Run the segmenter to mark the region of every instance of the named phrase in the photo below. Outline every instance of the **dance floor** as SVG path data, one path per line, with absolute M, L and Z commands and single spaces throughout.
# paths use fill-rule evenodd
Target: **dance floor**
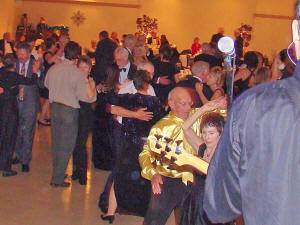
M 12 168 L 18 171 L 18 175 L 14 177 L 4 178 L 0 175 L 0 225 L 96 225 L 109 224 L 100 219 L 100 211 L 97 205 L 99 196 L 102 191 L 109 172 L 95 169 L 89 162 L 88 178 L 88 182 L 87 186 L 80 186 L 77 181 L 72 182 L 71 188 L 54 188 L 49 185 L 52 169 L 50 127 L 43 127 L 39 126 L 36 130 L 33 152 L 33 158 L 30 167 L 30 173 L 22 173 L 19 165 L 14 165 Z M 119 225 L 142 225 L 143 218 L 129 215 L 121 215 L 117 214 L 115 219 L 114 224 Z M 166 225 L 175 225 L 173 214 Z M 67 172 L 70 175 L 72 170 L 70 162 Z M 88 146 L 90 151 L 91 138 L 89 138 Z

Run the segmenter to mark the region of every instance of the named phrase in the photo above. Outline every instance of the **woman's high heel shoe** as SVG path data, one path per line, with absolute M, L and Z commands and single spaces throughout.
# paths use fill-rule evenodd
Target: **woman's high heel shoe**
M 108 221 L 111 225 L 113 223 L 115 216 L 114 215 L 108 216 L 101 215 L 101 219 L 105 221 Z

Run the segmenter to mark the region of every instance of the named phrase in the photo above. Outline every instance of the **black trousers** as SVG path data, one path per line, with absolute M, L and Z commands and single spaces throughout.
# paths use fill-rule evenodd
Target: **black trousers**
M 187 190 L 187 186 L 183 183 L 181 178 L 175 178 L 163 177 L 163 184 L 161 185 L 162 193 L 158 195 L 151 194 L 151 198 L 148 209 L 146 215 L 144 219 L 144 225 L 165 225 L 169 217 L 174 209 L 182 211 L 182 202 Z
M 81 104 L 81 107 L 79 111 L 78 126 L 78 132 L 76 140 L 76 144 L 73 153 L 73 172 L 76 171 L 80 173 L 80 175 L 85 176 L 86 178 L 87 170 L 87 164 L 88 156 L 86 148 L 86 144 L 88 137 L 90 129 L 91 130 L 93 119 L 93 112 L 91 106 L 91 105 L 86 103 L 85 105 Z
M 11 168 L 12 160 L 16 142 L 18 127 L 18 114 L 17 109 L 18 111 L 16 99 L 0 99 L 0 170 L 2 170 L 6 171 L 11 170 Z

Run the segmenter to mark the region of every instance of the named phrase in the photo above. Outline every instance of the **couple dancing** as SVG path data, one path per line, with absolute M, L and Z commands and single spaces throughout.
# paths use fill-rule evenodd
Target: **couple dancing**
M 189 139 L 183 137 L 183 131 L 182 127 L 191 112 L 192 102 L 189 91 L 184 88 L 179 87 L 172 90 L 169 96 L 169 104 L 171 111 L 168 115 L 163 118 L 164 113 L 163 109 L 159 106 L 159 100 L 155 101 L 157 105 L 150 105 L 146 98 L 158 99 L 156 97 L 142 96 L 138 93 L 135 98 L 144 98 L 143 105 L 135 105 L 135 107 L 147 107 L 149 111 L 153 110 L 154 118 L 150 122 L 144 122 L 132 123 L 125 127 L 134 127 L 134 131 L 139 130 L 144 132 L 128 134 L 127 143 L 124 147 L 120 158 L 117 162 L 116 168 L 114 174 L 114 181 L 110 188 L 108 202 L 108 209 L 102 208 L 106 214 L 102 215 L 102 219 L 111 222 L 112 224 L 117 207 L 124 209 L 136 215 L 145 216 L 145 224 L 165 224 L 172 210 L 176 208 L 184 209 L 181 204 L 184 197 L 188 196 L 187 181 L 193 181 L 193 174 L 191 170 L 187 170 L 177 167 L 175 171 L 167 169 L 168 164 L 164 165 L 160 165 L 160 157 L 151 152 L 149 148 L 151 137 L 159 131 L 165 136 L 172 135 L 174 140 L 180 139 L 184 140 L 183 145 L 191 153 L 197 155 L 196 145 L 189 144 Z M 200 135 L 200 130 L 198 117 L 201 117 L 205 112 L 214 110 L 225 104 L 225 99 L 219 99 L 200 108 L 197 115 L 196 122 L 189 122 L 196 127 L 197 135 Z M 179 195 L 174 196 L 174 193 L 168 191 L 163 187 L 172 187 L 173 190 L 182 190 Z M 208 122 L 201 131 L 211 134 L 205 127 L 209 127 L 214 122 Z M 212 154 L 212 148 L 216 148 L 210 146 L 201 151 L 205 155 L 206 149 Z M 223 118 L 215 114 L 212 119 L 218 121 Z M 220 134 L 220 128 L 215 135 L 217 139 Z M 144 139 L 148 136 L 146 144 L 144 146 Z M 204 140 L 200 139 L 198 145 L 202 144 Z M 172 203 L 166 200 L 171 197 Z M 151 126 L 156 123 L 156 125 L 150 130 Z M 152 166 L 152 163 L 156 164 L 156 168 Z M 125 98 L 122 95 L 116 98 Z M 157 124 L 158 118 L 162 118 Z M 187 133 L 189 130 L 190 124 L 187 128 Z M 180 220 L 180 215 L 178 214 L 178 221 Z M 221 121 L 216 124 L 223 124 Z M 133 119 L 128 119 L 130 123 Z M 128 99 L 130 95 L 126 95 Z M 142 174 L 140 167 L 142 167 Z

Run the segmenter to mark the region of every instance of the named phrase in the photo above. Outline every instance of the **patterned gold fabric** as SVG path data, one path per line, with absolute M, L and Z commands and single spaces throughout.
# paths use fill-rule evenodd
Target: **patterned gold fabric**
M 177 117 L 171 112 L 168 115 L 161 119 L 158 123 L 153 126 L 148 137 L 146 144 L 145 144 L 142 152 L 140 153 L 139 158 L 140 165 L 142 169 L 141 174 L 145 179 L 151 180 L 153 175 L 157 173 L 164 176 L 175 178 L 182 178 L 183 183 L 187 184 L 187 180 L 193 182 L 194 178 L 193 177 L 192 169 L 184 166 L 179 167 L 175 166 L 173 171 L 167 168 L 169 165 L 169 159 L 163 158 L 161 164 L 161 158 L 159 154 L 150 150 L 156 147 L 155 146 L 157 142 L 155 135 L 159 135 L 163 136 L 159 143 L 163 144 L 167 143 L 166 142 L 163 137 L 171 138 L 172 140 L 169 144 L 174 149 L 176 145 L 176 141 L 183 140 L 183 141 L 179 146 L 181 150 L 192 154 L 197 155 L 197 150 L 192 148 L 192 146 L 188 143 L 184 137 L 182 128 L 183 120 Z M 201 117 L 193 125 L 193 129 L 196 134 L 200 136 L 200 127 Z M 222 110 L 215 110 L 223 116 L 226 116 L 226 111 Z M 189 114 L 193 114 L 197 109 L 193 109 Z

